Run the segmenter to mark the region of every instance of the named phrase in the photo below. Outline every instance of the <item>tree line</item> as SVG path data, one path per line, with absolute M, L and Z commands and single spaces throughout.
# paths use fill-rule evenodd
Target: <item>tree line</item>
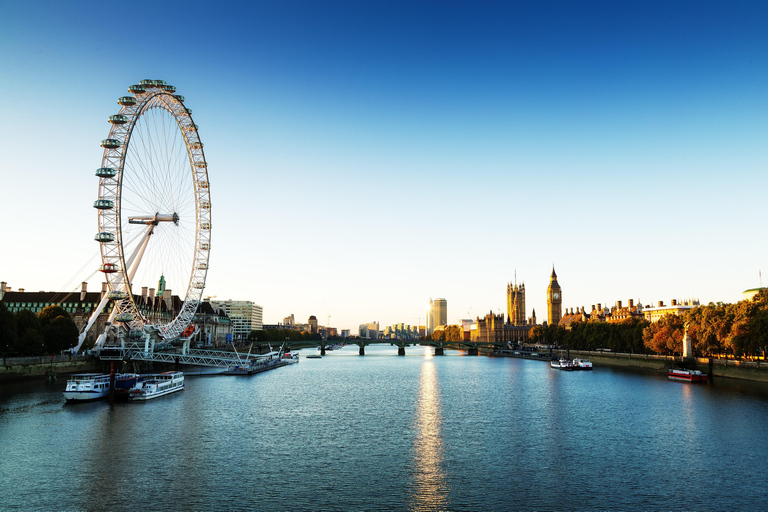
M 50 305 L 44 308 L 37 314 L 29 310 L 22 310 L 14 313 L 8 310 L 4 303 L 0 301 L 0 348 L 4 351 L 5 357 L 24 356 L 37 356 L 45 354 L 57 354 L 64 350 L 75 347 L 78 341 L 79 331 L 70 314 L 59 305 Z
M 587 350 L 606 349 L 610 351 L 632 353 L 646 353 L 647 348 L 643 341 L 643 331 L 650 325 L 647 321 L 637 318 L 629 318 L 620 322 L 610 323 L 600 321 L 595 319 L 584 322 L 575 322 L 570 325 L 570 330 L 558 325 L 537 325 L 532 328 L 529 335 L 529 342 L 562 346 L 579 350 Z
M 683 340 L 686 330 L 692 344 L 694 355 L 705 357 L 765 357 L 768 346 L 768 290 L 763 289 L 751 299 L 745 299 L 734 304 L 714 303 L 695 307 L 678 316 L 670 314 L 653 323 L 637 318 L 630 318 L 620 322 L 610 323 L 593 320 L 572 323 L 569 330 L 557 325 L 535 326 L 530 331 L 529 340 L 534 343 L 563 346 L 579 350 L 608 349 L 615 352 L 672 355 L 683 355 Z
M 426 336 L 425 340 L 429 341 L 458 342 L 463 340 L 463 330 L 461 326 L 455 325 L 447 325 L 444 329 L 435 331 L 431 334 Z
M 287 337 L 289 342 L 318 341 L 322 341 L 322 336 L 318 333 L 312 333 L 305 331 L 301 331 L 290 329 L 266 329 L 262 330 L 252 330 L 248 336 L 248 341 L 259 342 L 285 342 Z

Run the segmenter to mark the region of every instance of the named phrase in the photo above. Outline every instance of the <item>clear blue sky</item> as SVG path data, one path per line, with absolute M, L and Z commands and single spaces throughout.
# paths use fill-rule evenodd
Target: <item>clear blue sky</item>
M 292 312 L 302 322 L 310 315 L 355 332 L 361 322 L 422 324 L 428 298 L 447 298 L 449 322 L 505 308 L 505 286 L 515 276 L 526 284 L 528 310 L 546 319 L 545 291 L 554 261 L 567 308 L 632 299 L 645 303 L 694 296 L 704 301 L 738 301 L 744 289 L 759 286 L 758 271 L 766 270 L 765 201 L 768 160 L 768 3 L 763 1 L 394 2 L 384 1 L 165 3 L 44 2 L 3 0 L 0 6 L 0 151 L 2 235 L 0 278 L 15 289 L 54 290 L 73 288 L 95 268 L 97 218 L 92 206 L 98 190 L 99 142 L 109 133 L 108 116 L 118 112 L 117 98 L 143 78 L 163 78 L 185 96 L 206 147 L 213 205 L 213 244 L 206 296 L 254 301 L 264 307 L 265 321 L 273 324 Z M 99 275 L 89 281 L 98 290 Z

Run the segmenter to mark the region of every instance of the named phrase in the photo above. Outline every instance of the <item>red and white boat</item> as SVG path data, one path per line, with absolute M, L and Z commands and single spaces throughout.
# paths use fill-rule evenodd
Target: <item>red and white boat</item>
M 574 370 L 593 370 L 593 365 L 591 361 L 587 359 L 574 358 L 572 363 Z
M 688 382 L 707 382 L 707 375 L 698 370 L 678 369 L 668 369 L 668 378 L 671 380 L 683 381 Z

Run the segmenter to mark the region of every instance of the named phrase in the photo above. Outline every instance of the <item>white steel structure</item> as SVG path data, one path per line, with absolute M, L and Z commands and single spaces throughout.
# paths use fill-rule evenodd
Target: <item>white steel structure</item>
M 108 138 L 101 142 L 104 149 L 102 164 L 95 174 L 100 178 L 98 198 L 93 205 L 98 211 L 99 233 L 94 237 L 101 245 L 102 267 L 110 290 L 83 330 L 76 350 L 80 348 L 87 332 L 109 300 L 115 301 L 109 320 L 130 330 L 153 331 L 163 339 L 171 340 L 179 337 L 189 325 L 201 300 L 208 270 L 211 230 L 211 205 L 207 167 L 198 131 L 183 96 L 175 94 L 176 88 L 161 80 L 144 80 L 128 89 L 132 95 L 119 98 L 120 112 L 109 117 L 111 127 Z M 159 306 L 164 288 L 173 289 L 184 302 L 175 317 L 171 308 L 138 306 L 132 291 L 143 286 L 154 287 L 156 282 Z M 107 331 L 97 339 L 97 347 L 103 345 Z

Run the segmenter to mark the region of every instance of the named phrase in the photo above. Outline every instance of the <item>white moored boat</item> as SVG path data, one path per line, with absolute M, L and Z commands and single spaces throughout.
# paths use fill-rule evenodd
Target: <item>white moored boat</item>
M 294 353 L 292 354 L 288 352 L 284 353 L 281 359 L 284 363 L 290 363 L 288 364 L 298 363 L 299 361 L 299 353 Z
M 573 370 L 592 370 L 593 366 L 591 362 L 587 359 L 573 358 Z
M 159 374 L 137 383 L 136 387 L 132 388 L 129 393 L 129 400 L 134 401 L 145 401 L 179 391 L 184 390 L 184 377 L 183 372 L 177 371 L 171 371 Z
M 85 373 L 83 374 L 75 374 L 70 376 L 67 382 L 64 394 L 65 399 L 70 402 L 77 401 L 89 401 L 104 398 L 108 396 L 110 378 L 110 374 Z
M 567 359 L 562 358 L 558 360 L 555 359 L 551 360 L 550 365 L 552 369 L 571 371 L 574 369 L 571 361 Z
M 64 394 L 65 399 L 69 402 L 97 400 L 108 397 L 110 386 L 110 374 L 87 373 L 81 374 L 74 374 L 70 376 L 67 382 Z M 116 388 L 118 388 L 122 381 L 136 377 L 136 374 L 115 374 Z

